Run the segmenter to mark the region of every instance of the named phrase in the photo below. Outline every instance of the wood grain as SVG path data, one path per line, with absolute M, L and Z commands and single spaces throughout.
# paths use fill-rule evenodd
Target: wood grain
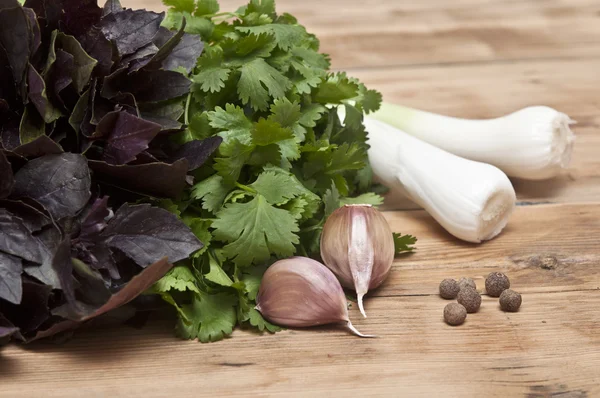
M 580 123 L 573 128 L 578 136 L 571 170 L 563 177 L 543 182 L 514 181 L 521 203 L 501 237 L 481 245 L 466 244 L 450 237 L 423 211 L 385 212 L 393 230 L 419 236 L 417 253 L 397 258 L 389 280 L 366 299 L 367 320 L 352 305 L 350 317 L 362 332 L 378 334 L 378 339 L 358 339 L 339 327 L 284 331 L 275 335 L 261 335 L 237 329 L 230 339 L 209 345 L 173 338 L 173 319 L 165 314 L 158 315 L 144 328 L 119 327 L 81 332 L 61 346 L 40 342 L 25 347 L 12 345 L 0 351 L 0 397 L 51 397 L 276 396 L 412 396 L 558 397 L 585 398 L 600 396 L 600 164 L 600 72 L 600 3 L 596 0 L 429 0 L 413 1 L 381 0 L 278 0 L 278 10 L 291 12 L 321 39 L 323 50 L 331 54 L 334 67 L 348 69 L 371 87 L 381 90 L 385 100 L 460 117 L 495 117 L 529 105 L 547 104 L 571 115 Z M 484 278 L 492 269 L 507 272 L 515 289 L 523 293 L 523 306 L 517 314 L 500 312 L 497 300 L 484 295 L 482 309 L 459 328 L 445 325 L 441 317 L 446 302 L 436 294 L 441 278 L 472 276 L 482 291 Z M 122 0 L 125 6 L 162 9 L 159 0 Z M 222 10 L 233 10 L 242 3 L 237 0 L 222 0 Z

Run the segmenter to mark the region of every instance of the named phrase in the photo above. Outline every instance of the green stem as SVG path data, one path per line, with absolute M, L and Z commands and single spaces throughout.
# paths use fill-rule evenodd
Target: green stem
M 189 110 L 191 102 L 191 97 L 192 93 L 190 92 L 187 97 L 186 102 L 184 117 L 184 123 L 185 125 L 189 125 Z
M 301 230 L 300 233 L 305 233 L 310 232 L 324 228 L 319 224 L 316 225 L 312 226 Z
M 235 183 L 236 187 L 237 187 L 243 190 L 252 194 L 256 194 L 257 192 L 257 191 L 245 185 L 241 184 L 237 182 Z

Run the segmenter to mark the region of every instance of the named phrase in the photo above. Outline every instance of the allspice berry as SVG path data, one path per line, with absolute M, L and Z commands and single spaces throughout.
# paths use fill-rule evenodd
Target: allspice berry
M 467 312 L 466 308 L 462 305 L 457 303 L 449 303 L 444 309 L 444 319 L 449 325 L 456 326 L 462 324 L 465 320 L 467 316 Z
M 501 293 L 499 301 L 502 310 L 509 312 L 514 312 L 518 311 L 520 307 L 522 302 L 522 298 L 520 294 L 510 289 L 506 289 Z
M 463 277 L 459 279 L 458 283 L 461 290 L 466 287 L 469 286 L 476 290 L 477 288 L 475 283 L 473 279 L 471 278 L 465 277 Z
M 482 300 L 480 294 L 476 290 L 471 287 L 466 287 L 458 292 L 457 299 L 458 303 L 465 307 L 468 313 L 473 313 L 478 311 L 480 307 Z
M 459 293 L 460 289 L 459 285 L 457 281 L 453 279 L 444 279 L 439 286 L 439 292 L 441 297 L 445 299 L 452 299 L 456 298 L 458 293 Z
M 494 272 L 489 274 L 485 282 L 486 291 L 489 296 L 494 297 L 499 297 L 503 291 L 510 287 L 510 282 L 508 278 L 504 273 Z

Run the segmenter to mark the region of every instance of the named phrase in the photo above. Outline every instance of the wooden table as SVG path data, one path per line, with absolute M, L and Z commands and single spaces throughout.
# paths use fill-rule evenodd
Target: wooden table
M 369 318 L 363 319 L 354 307 L 350 316 L 361 331 L 378 335 L 379 339 L 359 339 L 336 327 L 262 335 L 236 330 L 231 339 L 211 344 L 177 340 L 172 333 L 172 320 L 155 320 L 141 330 L 125 327 L 81 333 L 64 345 L 35 344 L 27 347 L 11 346 L 0 352 L 0 396 L 88 396 L 99 397 L 232 395 L 237 396 L 288 395 L 305 396 L 453 396 L 600 397 L 600 119 L 600 3 L 596 0 L 279 0 L 279 10 L 291 12 L 322 40 L 322 49 L 332 56 L 334 68 L 346 70 L 380 92 L 390 101 L 462 117 L 493 117 L 530 105 L 543 104 L 557 108 L 579 121 L 573 167 L 566 176 L 545 182 L 514 181 L 521 202 L 505 232 L 499 238 L 481 245 L 466 244 L 449 237 L 423 210 L 387 213 L 394 229 L 419 236 L 417 253 L 397 260 L 388 282 L 365 302 Z M 499 311 L 497 300 L 484 296 L 482 309 L 459 328 L 442 323 L 443 302 L 436 293 L 439 281 L 446 277 L 473 276 L 481 289 L 486 274 L 496 270 L 507 272 L 524 301 L 521 312 L 511 314 Z M 129 0 L 122 3 L 135 7 L 161 8 L 158 1 Z M 222 9 L 232 9 L 241 2 L 226 0 Z

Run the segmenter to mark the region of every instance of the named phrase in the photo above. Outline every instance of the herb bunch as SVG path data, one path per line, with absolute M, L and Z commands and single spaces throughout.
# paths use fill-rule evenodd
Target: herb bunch
M 367 136 L 362 121 L 363 114 L 377 110 L 381 100 L 381 95 L 341 72 L 331 73 L 329 56 L 319 53 L 319 40 L 288 14 L 276 14 L 274 0 L 253 0 L 233 13 L 221 12 L 216 0 L 163 0 L 170 9 L 163 25 L 175 31 L 183 26 L 186 32 L 200 35 L 207 44 L 191 76 L 193 82 L 186 106 L 184 121 L 188 128 L 174 138 L 178 143 L 218 136 L 224 139 L 214 159 L 195 172 L 197 183 L 190 189 L 188 198 L 167 204 L 171 210 L 177 212 L 205 244 L 204 248 L 176 267 L 151 289 L 177 308 L 180 318 L 176 329 L 181 337 L 211 342 L 229 335 L 237 324 L 274 332 L 279 328 L 266 322 L 254 307 L 260 279 L 268 265 L 276 259 L 293 255 L 318 256 L 320 235 L 325 218 L 341 205 L 349 203 L 381 204 L 382 198 L 373 192 L 372 177 L 367 158 Z M 342 121 L 338 115 L 338 107 L 344 107 L 345 116 Z

